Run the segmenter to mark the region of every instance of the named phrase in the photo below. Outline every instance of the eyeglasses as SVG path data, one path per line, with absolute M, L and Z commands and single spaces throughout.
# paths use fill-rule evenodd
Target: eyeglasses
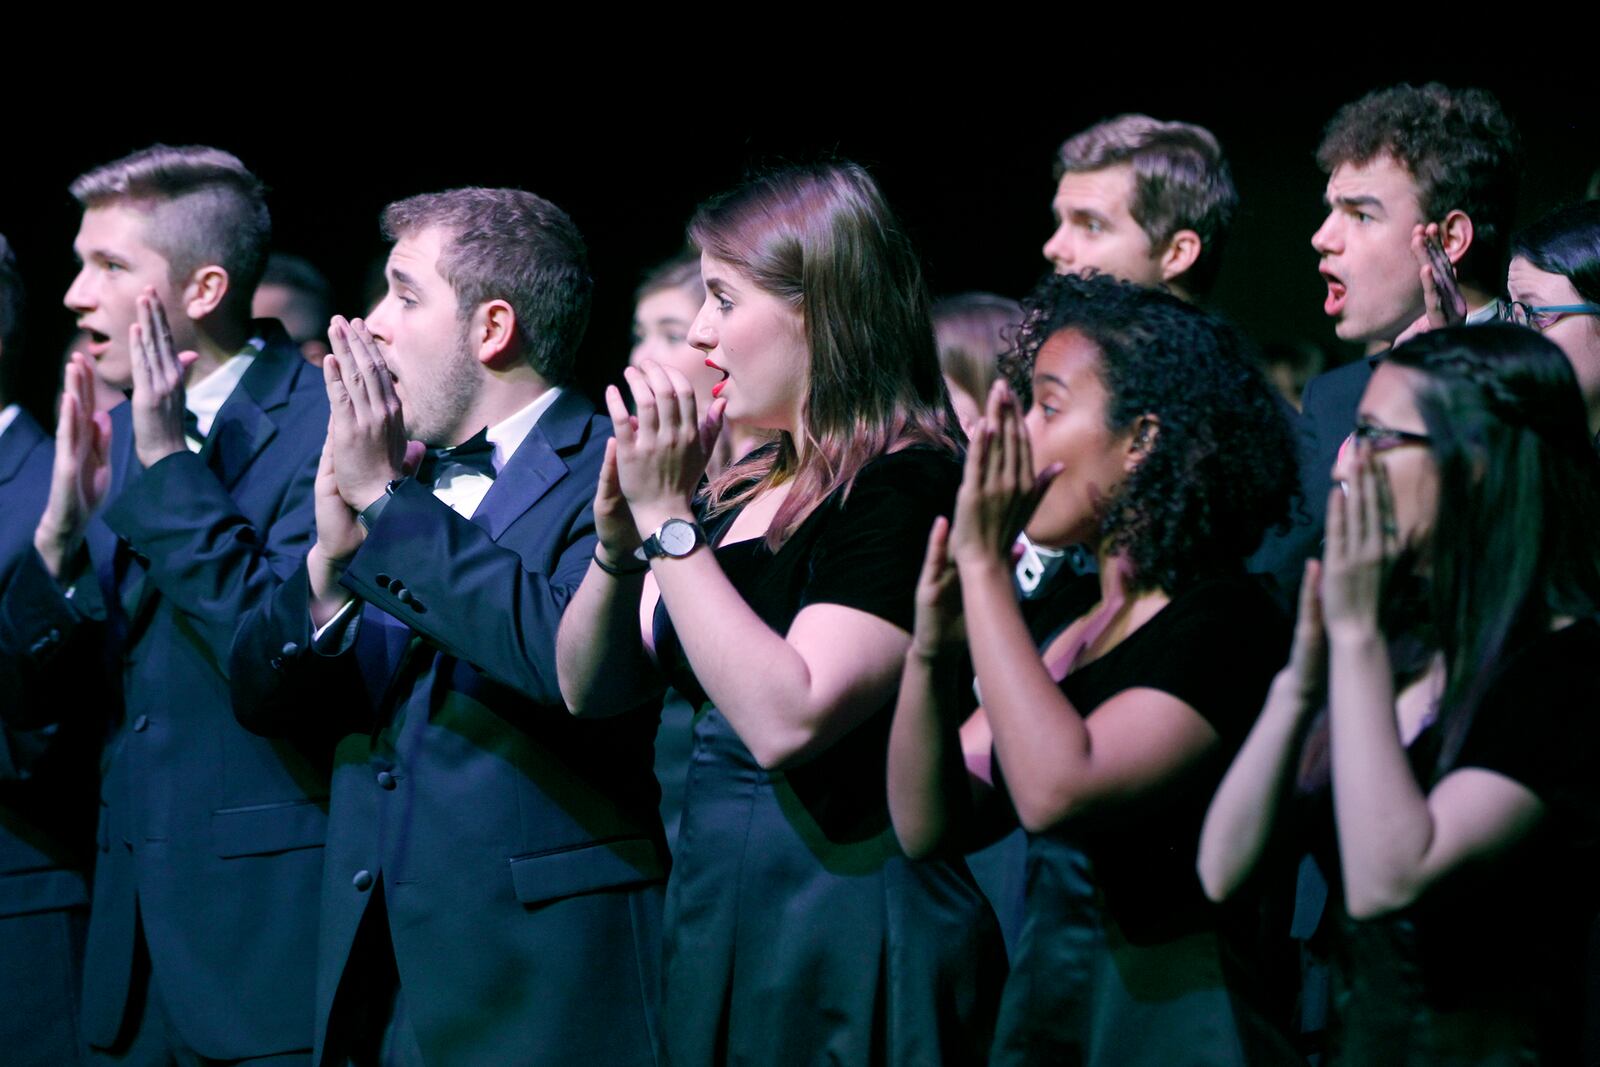
M 1347 438 L 1345 446 L 1365 442 L 1373 453 L 1379 453 L 1408 445 L 1427 444 L 1431 442 L 1431 438 L 1426 434 L 1401 430 L 1369 423 L 1362 423 L 1357 425 Z
M 1600 315 L 1600 305 L 1586 303 L 1578 304 L 1538 306 L 1513 301 L 1501 303 L 1499 315 L 1502 321 L 1507 321 L 1543 332 L 1567 315 Z

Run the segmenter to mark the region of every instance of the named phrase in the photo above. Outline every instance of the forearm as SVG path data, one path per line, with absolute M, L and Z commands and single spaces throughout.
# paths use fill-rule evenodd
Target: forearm
M 592 562 L 561 618 L 555 645 L 556 664 L 561 696 L 572 714 L 587 717 L 603 717 L 624 712 L 663 688 L 658 672 L 649 661 L 641 640 L 639 612 L 644 573 L 611 575 Z
M 1197 870 L 1206 893 L 1213 901 L 1224 901 L 1240 888 L 1249 877 L 1269 844 L 1280 807 L 1291 784 L 1300 734 L 1313 705 L 1295 675 L 1287 669 L 1279 673 L 1270 688 L 1264 708 L 1224 778 L 1207 811 L 1200 841 Z
M 240 619 L 230 651 L 229 673 L 234 715 L 241 726 L 255 734 L 272 737 L 304 737 L 314 732 L 336 735 L 356 729 L 372 703 L 361 681 L 355 655 L 325 656 L 313 651 L 309 582 L 304 566 L 268 594 Z
M 76 698 L 80 691 L 96 684 L 102 659 L 104 611 L 94 573 L 85 573 L 69 588 L 63 588 L 36 553 L 25 553 L 10 572 L 0 604 L 0 655 L 5 661 L 0 676 L 0 708 L 13 729 L 29 729 L 57 721 L 64 712 L 83 706 Z
M 177 608 L 189 616 L 221 657 L 225 657 L 239 618 L 255 604 L 266 588 L 282 581 L 297 567 L 310 545 L 312 530 L 312 485 L 315 473 L 314 456 L 304 459 L 295 478 L 284 487 L 279 513 L 264 528 L 257 528 L 198 456 L 186 451 L 170 456 L 135 477 L 106 511 L 105 521 L 148 561 L 148 580 Z
M 898 656 L 882 678 L 857 678 L 850 693 L 826 697 L 817 691 L 812 670 L 798 650 L 763 621 L 740 596 L 710 551 L 703 549 L 681 559 L 657 559 L 652 566 L 675 631 L 699 684 L 762 766 L 774 769 L 827 747 L 885 699 L 897 676 Z
M 958 699 L 957 689 L 964 674 L 957 657 L 964 654 L 959 648 L 929 657 L 913 649 L 906 654 L 889 741 L 888 770 L 888 800 L 892 821 L 902 848 L 913 858 L 925 857 L 963 837 L 962 831 L 972 817 L 971 787 L 962 754 L 958 726 L 965 702 Z
M 1330 634 L 1330 706 L 1333 795 L 1347 910 L 1360 919 L 1402 907 L 1414 900 L 1434 829 L 1425 794 L 1412 774 L 1398 731 L 1391 668 L 1383 636 L 1375 628 L 1360 634 Z
M 1091 754 L 1090 735 L 1081 715 L 1073 708 L 1041 661 L 1016 600 L 1007 569 L 998 558 L 979 566 L 959 563 L 963 601 L 974 668 L 1008 788 L 1022 825 L 1033 833 L 1044 830 L 1067 815 L 1086 798 L 1078 790 L 1089 774 Z

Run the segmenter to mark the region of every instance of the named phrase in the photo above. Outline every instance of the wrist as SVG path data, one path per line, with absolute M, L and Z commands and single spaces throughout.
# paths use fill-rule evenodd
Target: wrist
M 188 450 L 186 443 L 163 442 L 159 444 L 149 445 L 136 445 L 135 452 L 140 463 L 144 468 L 149 469 L 168 457 Z
M 691 522 L 696 522 L 693 508 L 686 499 L 681 501 L 669 500 L 632 508 L 638 539 L 641 543 L 657 532 L 668 520 L 676 518 Z
M 931 668 L 943 666 L 956 659 L 958 655 L 965 647 L 963 643 L 952 638 L 936 639 L 914 634 L 908 650 L 909 657 Z
M 1351 650 L 1382 646 L 1384 640 L 1382 632 L 1375 620 L 1364 619 L 1344 621 L 1327 620 L 1324 625 L 1330 649 L 1340 649 Z
M 71 558 L 81 544 L 83 536 L 81 531 L 77 533 L 65 532 L 52 525 L 41 522 L 36 529 L 33 543 L 46 568 L 53 577 L 60 577 L 67 560 Z
M 993 553 L 970 550 L 952 557 L 958 573 L 963 579 L 980 580 L 990 580 L 1003 575 L 1009 583 L 1012 567 L 1009 559 Z

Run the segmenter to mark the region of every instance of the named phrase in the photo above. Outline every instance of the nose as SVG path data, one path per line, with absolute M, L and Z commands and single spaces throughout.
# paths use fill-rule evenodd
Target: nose
M 1073 245 L 1068 226 L 1062 222 L 1042 248 L 1043 255 L 1055 268 L 1058 273 L 1069 273 L 1073 266 Z
M 69 309 L 80 314 L 93 310 L 94 305 L 92 297 L 90 284 L 86 276 L 88 267 L 84 267 L 76 274 L 63 299 L 64 305 Z
M 689 329 L 687 338 L 690 345 L 701 351 L 710 352 L 718 346 L 718 336 L 708 311 L 711 302 L 707 301 L 700 309 Z
M 1321 255 L 1337 254 L 1342 248 L 1338 223 L 1336 213 L 1330 213 L 1312 237 L 1311 242 L 1313 249 Z
M 364 320 L 368 330 L 376 341 L 388 345 L 392 338 L 391 299 L 387 294 L 376 306 L 372 308 Z

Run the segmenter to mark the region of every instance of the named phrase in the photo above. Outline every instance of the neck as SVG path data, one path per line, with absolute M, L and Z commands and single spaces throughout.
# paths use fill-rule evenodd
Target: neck
M 552 385 L 523 363 L 514 369 L 505 371 L 484 370 L 485 377 L 475 399 L 447 441 L 429 443 L 444 446 L 454 446 L 465 442 L 482 429 L 497 425 L 537 400 L 551 389 Z
M 250 322 L 216 322 L 206 321 L 198 323 L 193 348 L 198 354 L 198 358 L 188 369 L 186 381 L 191 384 L 203 380 L 239 352 L 251 336 Z

